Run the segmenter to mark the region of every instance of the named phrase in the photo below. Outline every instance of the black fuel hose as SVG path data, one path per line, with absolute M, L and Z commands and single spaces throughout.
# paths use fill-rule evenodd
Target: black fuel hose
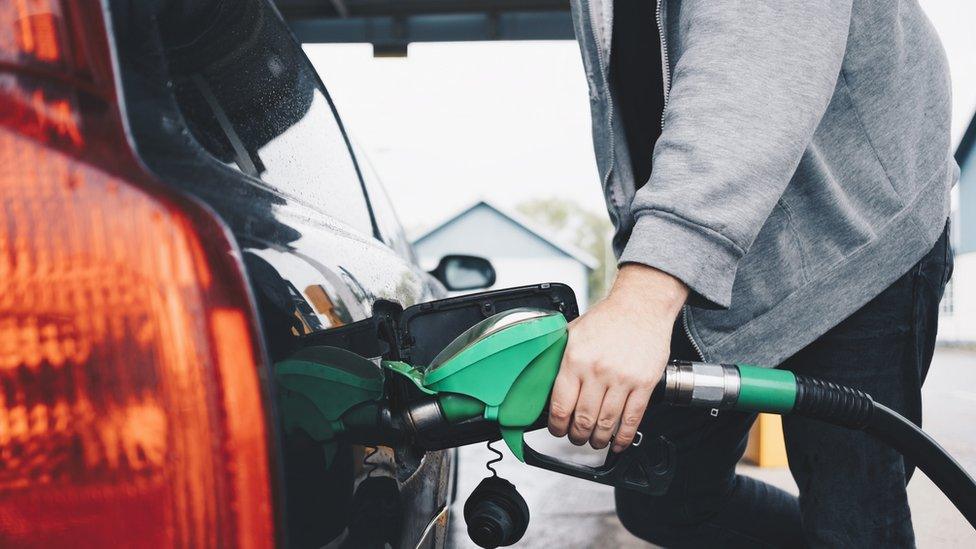
M 856 430 L 862 430 L 893 448 L 918 467 L 949 499 L 972 526 L 976 529 L 976 482 L 939 444 L 906 418 L 874 400 L 869 394 L 859 390 L 787 371 L 740 365 L 675 362 L 668 365 L 663 381 L 665 401 L 675 405 L 797 415 Z
M 976 529 L 976 482 L 939 444 L 910 421 L 891 409 L 874 401 L 870 395 L 855 389 L 805 376 L 795 376 L 797 388 L 796 402 L 791 413 L 848 428 L 862 430 L 898 451 L 921 470 L 952 502 L 972 526 Z
M 970 475 L 935 441 L 912 423 L 902 416 L 881 404 L 874 403 L 874 409 L 869 423 L 863 430 L 897 450 L 918 467 L 948 498 L 972 526 L 976 529 L 976 484 Z

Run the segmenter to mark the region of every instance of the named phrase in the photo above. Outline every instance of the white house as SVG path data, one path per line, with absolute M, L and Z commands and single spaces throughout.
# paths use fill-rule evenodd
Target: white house
M 974 117 L 963 137 L 956 151 L 955 157 L 961 169 L 961 176 L 957 189 L 957 198 L 951 220 L 952 241 L 955 254 L 955 267 L 953 277 L 947 289 L 942 303 L 938 339 L 947 343 L 976 343 L 976 117 Z
M 585 310 L 588 300 L 588 277 L 590 272 L 598 266 L 597 260 L 587 253 L 568 243 L 561 242 L 547 231 L 521 215 L 485 201 L 478 201 L 431 228 L 414 239 L 414 247 L 422 265 L 431 269 L 442 256 L 453 253 L 481 256 L 491 261 L 498 275 L 493 289 L 548 282 L 560 282 L 569 285 L 574 291 L 581 311 Z

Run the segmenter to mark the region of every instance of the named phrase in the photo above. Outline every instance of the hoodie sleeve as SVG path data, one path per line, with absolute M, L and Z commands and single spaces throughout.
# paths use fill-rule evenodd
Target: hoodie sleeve
M 635 225 L 619 263 L 639 263 L 658 268 L 682 280 L 695 294 L 720 307 L 729 307 L 738 262 L 748 250 L 788 184 L 831 99 L 839 77 L 851 20 L 852 0 L 785 1 L 781 0 L 684 0 L 667 14 L 668 34 L 681 42 L 667 45 L 673 69 L 662 132 L 653 151 L 653 170 L 649 182 L 637 192 L 632 204 Z

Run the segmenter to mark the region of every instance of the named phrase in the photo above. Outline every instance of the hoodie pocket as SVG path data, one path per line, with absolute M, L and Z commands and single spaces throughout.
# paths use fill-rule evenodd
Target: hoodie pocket
M 798 233 L 788 206 L 780 200 L 776 205 L 753 244 L 739 263 L 733 288 L 731 307 L 726 310 L 695 309 L 694 313 L 697 321 L 709 327 L 709 340 L 702 342 L 706 345 L 718 345 L 721 341 L 752 320 L 766 313 L 803 285 L 808 279 L 808 269 Z

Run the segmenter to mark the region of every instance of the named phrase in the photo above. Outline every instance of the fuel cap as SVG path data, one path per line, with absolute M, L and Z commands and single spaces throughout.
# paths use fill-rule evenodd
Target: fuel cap
M 484 479 L 469 497 L 464 506 L 464 516 L 469 537 L 477 546 L 489 549 L 512 545 L 521 539 L 527 528 L 530 517 L 528 505 L 512 483 L 495 475 Z

